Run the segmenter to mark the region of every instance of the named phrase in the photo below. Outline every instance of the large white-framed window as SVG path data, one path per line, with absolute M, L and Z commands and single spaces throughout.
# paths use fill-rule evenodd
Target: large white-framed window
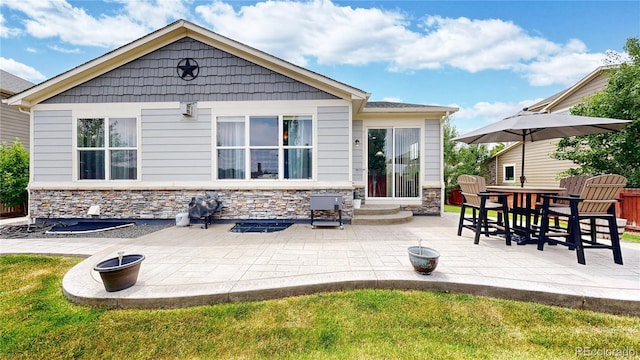
M 76 130 L 77 174 L 78 180 L 138 180 L 138 126 L 136 117 L 128 117 L 116 118 L 102 117 L 100 118 L 78 118 Z
M 509 183 L 510 182 L 515 182 L 515 164 L 504 164 L 503 167 L 503 182 Z
M 257 115 L 253 116 L 216 116 L 217 179 L 232 179 L 309 180 L 313 178 L 313 117 L 309 115 Z

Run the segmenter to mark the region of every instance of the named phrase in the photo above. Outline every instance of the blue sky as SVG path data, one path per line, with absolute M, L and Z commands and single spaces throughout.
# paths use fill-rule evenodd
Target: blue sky
M 371 93 L 371 99 L 459 107 L 460 111 L 452 116 L 453 124 L 463 133 L 496 121 L 572 85 L 603 64 L 608 52 L 622 53 L 627 38 L 640 36 L 640 1 L 328 1 L 122 0 L 92 1 L 46 0 L 0 0 L 0 69 L 37 83 L 66 71 L 182 18 L 291 62 Z

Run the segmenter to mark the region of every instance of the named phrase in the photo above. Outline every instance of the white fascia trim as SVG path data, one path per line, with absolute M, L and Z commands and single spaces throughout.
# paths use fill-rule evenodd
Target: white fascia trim
M 431 107 L 392 107 L 382 108 L 384 107 L 376 108 L 364 108 L 361 113 L 365 114 L 370 113 L 395 113 L 418 114 L 433 114 L 435 113 L 445 115 L 448 113 L 451 114 L 460 110 L 456 107 L 433 106 Z
M 198 102 L 198 108 L 203 109 L 211 108 L 213 117 L 220 116 L 281 115 L 311 114 L 317 114 L 317 107 L 330 106 L 351 106 L 349 101 L 338 99 L 331 100 L 311 100 L 289 101 L 285 100 L 275 101 L 230 101 L 218 102 L 204 101 Z M 146 105 L 145 108 L 150 108 Z
M 329 189 L 342 190 L 349 190 L 353 189 L 353 184 L 349 181 L 332 182 L 322 181 L 317 182 L 307 181 L 286 181 L 252 180 L 241 181 L 223 180 L 208 182 L 150 182 L 128 181 L 88 181 L 62 182 L 33 182 L 29 184 L 28 189 L 32 191 L 37 190 L 112 190 L 207 190 L 213 191 L 218 190 L 323 190 Z
M 180 30 L 181 25 L 177 23 L 171 26 L 152 33 L 99 57 L 89 61 L 50 79 L 9 99 L 11 105 L 20 105 L 26 107 L 34 106 L 44 99 L 58 94 L 123 65 L 129 62 L 134 58 L 138 58 L 169 44 L 186 34 L 185 30 Z M 26 101 L 25 98 L 35 97 L 32 101 Z
M 72 110 L 72 117 L 84 117 L 97 116 L 106 117 L 137 116 L 141 115 L 142 110 L 169 109 L 180 109 L 180 101 L 174 102 L 147 102 L 143 103 L 133 102 L 111 103 L 97 103 L 57 104 L 38 104 L 31 111 L 62 110 Z

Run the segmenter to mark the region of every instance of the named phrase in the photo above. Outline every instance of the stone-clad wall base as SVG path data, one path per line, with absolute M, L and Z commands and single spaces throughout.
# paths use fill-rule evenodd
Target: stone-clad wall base
M 440 188 L 423 188 L 422 194 L 422 203 L 420 206 L 414 205 L 409 205 L 401 206 L 402 210 L 412 211 L 416 215 L 440 215 L 441 207 L 441 201 L 442 193 Z
M 31 218 L 90 218 L 87 212 L 92 205 L 100 205 L 100 218 L 143 219 L 175 219 L 177 214 L 187 212 L 188 205 L 192 197 L 208 194 L 217 196 L 223 203 L 222 211 L 214 216 L 218 219 L 310 219 L 309 199 L 310 193 L 341 193 L 344 198 L 343 219 L 352 219 L 352 190 L 328 190 L 209 190 L 195 191 L 167 190 L 31 190 L 29 206 Z

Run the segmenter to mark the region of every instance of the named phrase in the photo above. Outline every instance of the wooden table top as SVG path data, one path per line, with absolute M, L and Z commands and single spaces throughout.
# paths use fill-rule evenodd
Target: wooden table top
M 502 186 L 493 185 L 489 186 L 486 186 L 486 189 L 492 191 L 506 192 L 519 193 L 536 193 L 557 194 L 566 191 L 566 189 L 560 187 L 538 186 L 527 186 L 523 187 L 517 186 Z

